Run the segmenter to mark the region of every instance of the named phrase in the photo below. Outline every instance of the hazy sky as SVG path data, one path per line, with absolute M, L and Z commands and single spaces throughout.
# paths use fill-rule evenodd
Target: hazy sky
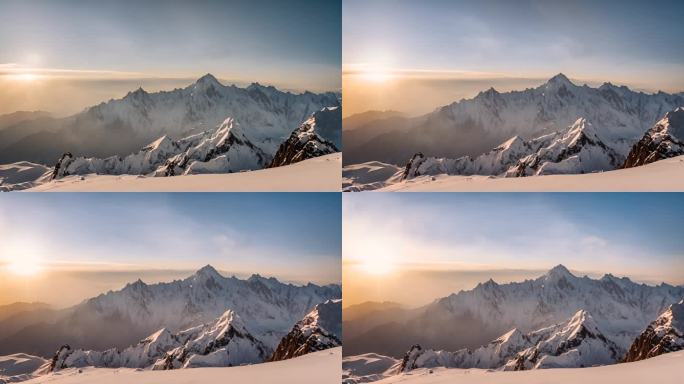
M 340 283 L 341 201 L 339 194 L 199 193 L 139 194 L 133 193 L 91 194 L 70 193 L 66 194 L 6 194 L 0 201 L 0 305 L 16 301 L 43 301 L 58 305 L 67 305 L 112 289 L 118 289 L 140 277 L 148 283 L 187 277 L 206 264 L 210 264 L 226 275 L 234 274 L 243 278 L 255 273 L 297 283 Z
M 539 276 L 557 264 L 562 264 L 579 275 L 601 276 L 607 272 L 648 283 L 684 284 L 684 239 L 681 235 L 681 219 L 684 215 L 684 197 L 679 194 L 664 194 L 502 193 L 414 193 L 410 194 L 352 194 L 343 196 L 343 286 L 346 305 L 367 301 L 397 301 L 412 305 L 422 304 L 462 289 L 469 289 L 491 277 L 499 282 L 518 281 Z
M 84 0 L 2 0 L 0 6 L 0 114 L 19 109 L 46 109 L 58 113 L 76 111 L 90 104 L 125 95 L 126 91 L 142 85 L 153 90 L 188 85 L 191 81 L 208 72 L 227 82 L 246 84 L 256 81 L 286 89 L 319 91 L 341 89 L 341 1 L 293 0 L 285 2 L 278 0 L 197 0 L 193 1 L 147 0 L 88 1 Z M 66 106 L 64 98 L 74 97 L 78 102 L 67 101 Z
M 421 1 L 399 0 L 345 0 L 343 4 L 343 86 L 345 97 L 345 114 L 357 113 L 364 109 L 400 109 L 415 114 L 429 111 L 440 105 L 466 97 L 471 97 L 490 86 L 503 90 L 534 86 L 560 72 L 582 83 L 600 83 L 608 81 L 647 91 L 684 92 L 684 50 L 680 49 L 684 28 L 684 2 L 676 0 L 628 1 L 550 0 L 486 1 L 429 0 Z M 470 81 L 483 79 L 490 83 L 484 88 Z M 450 81 L 448 88 L 435 80 Z M 426 98 L 434 103 L 431 107 Z M 404 98 L 391 97 L 398 94 Z

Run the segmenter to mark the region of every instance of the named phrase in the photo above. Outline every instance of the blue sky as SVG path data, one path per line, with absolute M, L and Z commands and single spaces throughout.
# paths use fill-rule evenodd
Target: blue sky
M 314 0 L 198 0 L 194 1 L 164 0 L 127 0 L 105 1 L 67 0 L 4 0 L 0 3 L 0 87 L 0 102 L 24 109 L 53 109 L 57 112 L 75 112 L 88 105 L 126 94 L 126 89 L 134 89 L 141 85 L 150 91 L 185 86 L 206 73 L 211 73 L 224 82 L 241 85 L 257 82 L 295 91 L 320 91 L 339 90 L 341 86 L 341 0 L 318 1 Z M 51 99 L 39 98 L 31 90 L 36 88 L 55 96 Z M 79 98 L 79 104 L 67 108 L 58 104 L 67 102 L 69 98 Z M 1 82 L 1 80 L 26 79 L 26 73 L 41 81 Z M 0 107 L 0 113 L 6 112 L 7 107 Z M 17 99 L 27 100 L 19 104 Z
M 684 4 L 680 1 L 560 1 L 556 0 L 484 1 L 451 1 L 430 0 L 418 2 L 403 0 L 383 0 L 369 1 L 350 0 L 344 2 L 344 45 L 345 63 L 361 62 L 365 60 L 364 55 L 373 56 L 376 47 L 387 51 L 390 60 L 404 68 L 441 69 L 502 72 L 512 75 L 550 75 L 561 72 L 585 78 L 625 71 L 654 75 L 657 70 L 667 70 L 669 75 L 678 75 L 684 62 L 684 52 L 679 48 L 684 26 L 680 21 L 684 15 Z
M 193 271 L 209 263 L 221 271 L 247 276 L 254 273 L 302 282 L 340 282 L 341 215 L 339 194 L 294 194 L 244 193 L 222 194 L 203 193 L 173 194 L 138 194 L 134 193 L 90 194 L 71 193 L 50 195 L 34 194 L 5 195 L 0 201 L 0 230 L 4 239 L 0 259 L 8 263 L 17 258 L 38 256 L 43 264 L 65 269 L 132 270 L 145 269 Z
M 684 239 L 681 235 L 681 219 L 684 215 L 684 198 L 681 194 L 561 193 L 517 194 L 427 193 L 423 194 L 384 194 L 357 196 L 344 196 L 344 226 L 343 259 L 363 263 L 376 256 L 407 268 L 445 270 L 514 269 L 545 270 L 560 263 L 579 273 L 598 275 L 609 273 L 649 282 L 684 283 Z M 366 249 L 359 245 L 372 239 L 378 244 L 377 249 Z
M 498 283 L 518 282 L 539 277 L 556 265 L 563 264 L 575 275 L 598 278 L 607 273 L 652 285 L 661 283 L 684 284 L 684 238 L 681 231 L 681 219 L 684 215 L 684 194 L 648 193 L 383 193 L 377 194 L 344 194 L 343 199 L 343 287 L 346 306 L 369 301 L 392 301 L 411 306 L 425 305 L 435 299 L 463 290 L 468 290 L 491 278 Z M 407 281 L 412 289 L 406 291 Z
M 681 38 L 684 34 L 684 2 L 671 0 L 636 1 L 540 0 L 420 0 L 344 0 L 343 5 L 343 83 L 346 115 L 372 109 L 393 109 L 415 115 L 429 112 L 440 106 L 465 98 L 472 98 L 480 91 L 493 87 L 500 91 L 519 90 L 539 86 L 554 75 L 562 72 L 579 85 L 586 83 L 593 86 L 608 82 L 647 92 L 684 92 L 684 52 L 681 48 Z

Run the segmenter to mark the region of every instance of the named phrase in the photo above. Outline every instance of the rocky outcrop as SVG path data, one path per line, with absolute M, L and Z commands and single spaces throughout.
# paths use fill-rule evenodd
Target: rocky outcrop
M 338 107 L 329 107 L 316 112 L 297 129 L 293 131 L 286 141 L 281 144 L 269 166 L 270 168 L 292 164 L 308 159 L 334 153 L 340 151 L 339 134 L 341 131 L 341 109 Z M 334 142 L 337 137 L 337 144 Z
M 680 107 L 667 113 L 664 118 L 657 122 L 654 127 L 647 131 L 643 137 L 632 147 L 622 168 L 629 168 L 643 165 L 663 159 L 684 155 L 684 108 Z
M 657 356 L 666 353 L 684 349 L 684 301 L 680 301 L 679 303 L 671 305 L 668 309 L 646 328 L 634 341 L 624 359 L 625 362 L 629 362 L 641 360 Z
M 298 323 L 294 327 L 281 341 L 271 357 L 268 361 L 276 361 L 283 360 L 303 355 L 309 353 L 336 347 L 342 345 L 341 338 L 341 300 L 329 300 L 324 303 L 318 305 Z
M 453 352 L 423 348 L 419 345 L 413 345 L 404 356 L 401 366 L 401 371 L 405 372 L 418 368 L 444 367 L 449 368 L 470 368 L 516 370 L 565 367 L 572 368 L 614 363 L 620 354 L 620 349 L 601 332 L 593 319 L 586 311 L 580 310 L 567 321 L 525 334 L 515 328 L 493 341 L 476 349 L 463 349 Z
M 75 157 L 69 152 L 63 154 L 54 167 L 51 179 L 57 179 L 72 175 L 98 174 L 103 175 L 122 175 L 126 174 L 137 175 L 170 176 L 205 173 L 226 173 L 263 168 L 270 160 L 270 156 L 246 137 L 241 126 L 231 118 L 227 118 L 223 123 L 213 129 L 177 140 L 173 140 L 164 135 L 137 152 L 124 157 L 114 156 L 106 158 L 97 158 Z
M 228 309 L 222 316 L 211 323 L 205 324 L 172 334 L 168 329 L 161 329 L 133 346 L 120 350 L 115 348 L 101 351 L 74 349 L 67 345 L 62 346 L 55 354 L 50 363 L 49 371 L 54 372 L 62 369 L 87 366 L 111 368 L 145 368 L 157 370 L 163 370 L 183 368 L 219 366 L 229 366 L 262 362 L 271 354 L 271 349 L 251 335 L 237 315 Z

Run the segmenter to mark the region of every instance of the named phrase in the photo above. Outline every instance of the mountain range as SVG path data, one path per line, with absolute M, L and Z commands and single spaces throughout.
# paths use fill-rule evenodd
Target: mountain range
M 92 350 L 123 349 L 163 328 L 174 334 L 187 329 L 214 321 L 228 310 L 233 311 L 249 329 L 251 334 L 271 349 L 275 349 L 282 337 L 289 333 L 291 328 L 317 305 L 328 300 L 341 298 L 341 287 L 337 285 L 318 286 L 310 283 L 303 286 L 282 283 L 274 278 L 264 278 L 256 274 L 245 280 L 234 277 L 223 277 L 212 266 L 205 266 L 186 279 L 149 285 L 139 280 L 117 291 L 111 291 L 86 300 L 76 306 L 53 312 L 49 315 L 23 316 L 23 326 L 0 339 L 0 355 L 21 352 L 51 357 L 59 346 L 67 344 L 76 349 Z M 0 329 L 4 328 L 5 321 L 0 321 Z
M 306 314 L 281 341 L 275 351 L 254 336 L 238 314 L 229 309 L 215 320 L 174 333 L 164 327 L 136 344 L 123 349 L 111 348 L 104 351 L 98 351 L 75 349 L 68 345 L 64 345 L 59 348 L 50 362 L 48 372 L 54 372 L 69 368 L 92 367 L 119 368 L 136 368 L 158 370 L 204 367 L 223 367 L 283 360 L 300 356 L 313 352 L 341 346 L 341 299 L 336 299 L 317 304 L 312 311 Z
M 113 99 L 88 108 L 78 114 L 64 118 L 54 118 L 34 113 L 30 119 L 21 120 L 6 118 L 7 124 L 0 125 L 0 163 L 23 161 L 52 165 L 65 151 L 77 156 L 103 158 L 114 156 L 124 157 L 139 150 L 151 142 L 165 136 L 172 140 L 177 140 L 214 129 L 230 117 L 241 126 L 246 139 L 253 143 L 258 143 L 261 149 L 272 156 L 284 140 L 301 124 L 315 112 L 327 107 L 340 107 L 339 96 L 331 92 L 318 94 L 307 92 L 297 94 L 281 91 L 271 86 L 265 86 L 255 83 L 245 88 L 222 85 L 212 74 L 207 74 L 186 88 L 150 93 L 140 88 L 119 99 Z
M 366 310 L 366 315 L 344 322 L 345 336 L 345 356 L 371 352 L 400 358 L 414 343 L 434 349 L 457 351 L 464 348 L 475 349 L 487 344 L 515 328 L 523 335 L 556 324 L 561 324 L 574 316 L 581 310 L 586 312 L 604 335 L 622 351 L 626 353 L 633 341 L 645 327 L 671 305 L 680 301 L 684 296 L 684 286 L 673 286 L 664 283 L 656 286 L 634 283 L 627 277 L 620 278 L 607 274 L 599 279 L 575 276 L 563 266 L 559 265 L 537 279 L 499 285 L 492 280 L 477 285 L 474 289 L 453 294 L 416 309 L 380 308 L 376 311 Z M 364 326 L 364 318 L 369 318 L 368 326 Z
M 528 156 L 542 149 L 558 163 L 571 157 L 571 146 L 586 147 L 588 159 L 583 162 L 596 162 L 588 168 L 609 166 L 613 169 L 623 164 L 632 147 L 660 120 L 668 113 L 684 105 L 684 93 L 670 94 L 662 92 L 651 94 L 633 91 L 626 87 L 605 83 L 597 88 L 575 85 L 564 74 L 558 74 L 539 87 L 518 91 L 501 93 L 492 88 L 482 92 L 472 99 L 465 99 L 437 109 L 433 112 L 416 118 L 399 117 L 394 114 L 375 114 L 345 138 L 345 164 L 354 164 L 374 160 L 403 166 L 414 154 L 419 153 L 428 158 L 458 159 L 467 156 L 474 159 L 510 141 L 516 149 L 522 149 Z M 581 173 L 576 164 L 561 164 L 556 174 L 571 166 L 573 172 Z
M 409 179 L 424 175 L 485 175 L 514 177 L 555 174 L 579 174 L 606 171 L 643 165 L 662 159 L 684 155 L 684 108 L 680 107 L 667 113 L 626 153 L 604 141 L 600 132 L 584 118 L 579 119 L 567 129 L 526 141 L 516 136 L 490 151 L 475 158 L 467 156 L 455 159 L 427 157 L 420 153 L 411 158 L 404 170 L 403 179 Z

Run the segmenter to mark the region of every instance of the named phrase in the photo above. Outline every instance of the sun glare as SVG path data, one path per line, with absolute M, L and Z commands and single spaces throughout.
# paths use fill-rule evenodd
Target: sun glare
M 379 275 L 377 276 L 387 275 L 395 271 L 395 267 L 389 260 L 385 260 L 382 258 L 370 258 L 365 260 L 360 264 L 360 268 L 365 272 L 372 275 Z
M 12 273 L 16 275 L 23 276 L 32 276 L 36 275 L 42 271 L 42 266 L 39 260 L 35 258 L 28 258 L 24 257 L 11 261 L 7 266 L 8 270 Z
M 389 71 L 378 69 L 372 69 L 364 71 L 360 76 L 365 80 L 369 82 L 378 83 L 382 83 L 386 82 L 390 80 L 394 77 Z
M 34 74 L 30 73 L 22 73 L 20 74 L 16 74 L 11 76 L 12 79 L 20 81 L 28 82 L 32 82 L 38 79 L 38 76 Z

